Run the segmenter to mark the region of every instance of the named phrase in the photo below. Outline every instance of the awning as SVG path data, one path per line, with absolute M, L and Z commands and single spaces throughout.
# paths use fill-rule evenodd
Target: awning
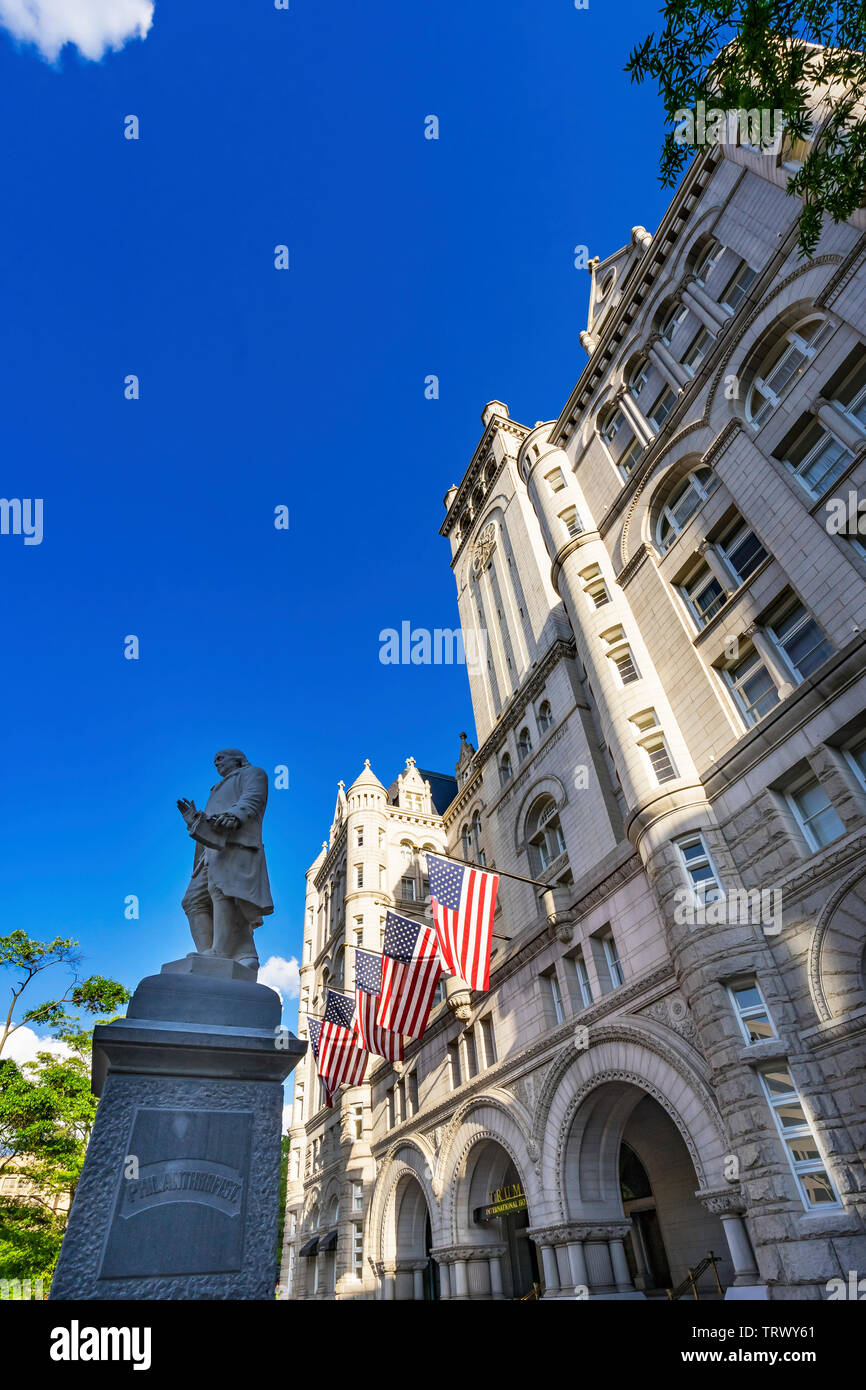
M 315 1237 L 303 1244 L 298 1253 L 300 1257 L 309 1257 L 317 1255 L 319 1246 L 319 1238 Z
M 338 1232 L 334 1229 L 321 1238 L 318 1249 L 320 1253 L 326 1253 L 336 1249 L 337 1244 Z

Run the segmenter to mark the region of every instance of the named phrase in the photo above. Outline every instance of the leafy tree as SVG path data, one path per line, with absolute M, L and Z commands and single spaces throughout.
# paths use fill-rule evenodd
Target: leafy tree
M 635 81 L 656 80 L 668 121 L 678 122 L 677 112 L 693 110 L 701 99 L 708 109 L 781 111 L 788 140 L 812 142 L 802 166 L 788 179 L 787 192 L 805 200 L 799 219 L 798 245 L 802 256 L 813 256 L 825 215 L 838 224 L 862 205 L 866 180 L 866 4 L 859 0 L 666 0 L 660 12 L 665 27 L 651 34 L 632 51 L 625 69 Z M 661 185 L 673 186 L 696 148 L 694 144 L 678 143 L 672 130 L 666 132 L 660 162 Z M 816 106 L 815 87 L 825 99 Z
M 80 1175 L 97 1105 L 90 1086 L 91 1034 L 79 1017 L 68 1012 L 69 1005 L 91 1015 L 113 1015 L 130 996 L 121 984 L 98 975 L 80 981 L 77 942 L 59 937 L 49 943 L 31 940 L 22 930 L 0 938 L 0 964 L 15 971 L 12 1001 L 0 1033 L 0 1050 L 21 1025 L 32 1024 L 51 1030 L 66 1052 L 40 1051 L 35 1061 L 21 1065 L 0 1055 L 0 1174 L 13 1172 L 35 1185 L 26 1195 L 0 1195 L 0 1279 L 22 1279 L 49 1276 L 58 1255 L 66 1220 L 65 1212 L 56 1210 L 57 1199 L 64 1196 L 71 1203 Z M 71 972 L 72 980 L 62 995 L 24 1012 L 16 1022 L 12 1016 L 27 987 L 47 968 L 60 964 Z

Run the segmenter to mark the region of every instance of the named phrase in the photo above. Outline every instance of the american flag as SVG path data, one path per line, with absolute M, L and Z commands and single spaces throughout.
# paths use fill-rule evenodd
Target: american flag
M 320 1038 L 322 1023 L 320 1019 L 307 1014 L 307 1022 L 311 1048 L 318 1067 L 320 1050 Z M 319 1070 L 319 1075 L 324 1090 L 326 1106 L 332 1109 L 333 1101 L 333 1092 Z
M 363 1080 L 368 1054 L 358 1046 L 353 1024 L 354 999 L 326 989 L 326 1002 L 319 1040 L 318 1068 L 320 1073 L 334 1092 L 342 1084 L 359 1085 Z
M 376 1018 L 380 1003 L 383 957 L 355 948 L 355 1005 L 354 1030 L 360 1046 L 370 1052 L 394 1061 L 403 1060 L 404 1050 L 402 1035 L 377 1025 Z
M 423 1034 L 441 971 L 436 933 L 423 923 L 415 922 L 389 910 L 386 916 L 382 963 L 382 982 L 379 1007 L 376 1018 L 377 1025 L 416 1039 Z
M 470 989 L 487 990 L 489 986 L 489 969 L 492 938 L 492 926 L 499 880 L 498 875 L 428 854 L 427 860 L 432 909 L 442 958 L 447 969 L 463 980 Z

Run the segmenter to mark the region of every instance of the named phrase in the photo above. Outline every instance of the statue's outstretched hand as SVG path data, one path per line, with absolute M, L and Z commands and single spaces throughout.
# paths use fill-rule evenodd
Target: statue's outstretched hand
M 232 813 L 226 812 L 213 817 L 213 824 L 219 828 L 225 830 L 232 830 L 237 828 L 241 823 L 240 819 Z
M 178 799 L 177 805 L 187 825 L 190 826 L 198 813 L 194 801 L 183 799 Z

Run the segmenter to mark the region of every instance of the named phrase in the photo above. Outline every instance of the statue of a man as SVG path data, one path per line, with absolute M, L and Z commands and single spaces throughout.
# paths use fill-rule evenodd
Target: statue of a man
M 194 801 L 181 799 L 176 803 L 196 844 L 192 877 L 183 900 L 197 954 L 231 958 L 256 971 L 259 965 L 252 932 L 273 909 L 262 838 L 262 823 L 268 795 L 268 777 L 263 769 L 252 766 L 239 749 L 224 749 L 215 754 L 214 763 L 221 779 L 211 790 L 204 812 L 196 808 Z

